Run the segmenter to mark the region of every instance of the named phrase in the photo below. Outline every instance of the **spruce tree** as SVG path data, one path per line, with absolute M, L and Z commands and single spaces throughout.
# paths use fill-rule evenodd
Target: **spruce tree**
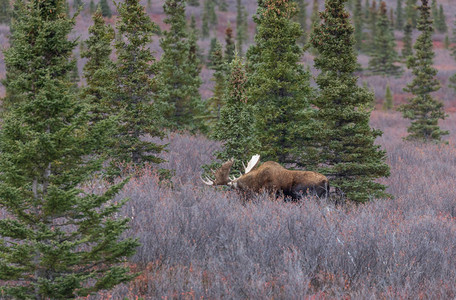
M 441 4 L 439 7 L 438 17 L 435 21 L 435 25 L 437 30 L 441 33 L 444 33 L 448 31 L 447 25 L 446 22 L 446 18 L 443 10 L 443 6 Z
M 211 56 L 212 54 L 215 50 L 216 46 L 218 42 L 217 38 L 216 37 L 212 37 L 214 38 L 211 38 L 209 49 L 207 57 L 208 64 L 207 64 L 210 68 L 212 65 Z
M 213 137 L 223 142 L 223 149 L 216 154 L 217 158 L 224 162 L 231 158 L 235 158 L 232 170 L 241 170 L 242 164 L 250 159 L 252 155 L 256 154 L 259 148 L 254 131 L 254 106 L 248 101 L 247 92 L 247 80 L 245 68 L 240 57 L 236 54 L 230 65 L 230 74 L 224 94 L 223 101 L 225 105 L 220 109 L 220 118 L 215 126 Z
M 362 49 L 363 47 L 363 43 L 362 45 L 364 35 L 363 32 L 363 20 L 362 7 L 361 0 L 356 0 L 355 4 L 354 15 L 353 19 L 355 30 L 355 38 L 356 42 L 355 46 L 358 51 Z
M 218 20 L 217 15 L 215 11 L 215 2 L 211 0 L 206 0 L 204 3 L 204 9 L 203 14 L 206 14 L 209 26 L 213 28 L 218 24 Z
M 396 13 L 396 17 L 395 28 L 398 30 L 402 30 L 404 26 L 404 20 L 402 4 L 402 0 L 397 0 Z
M 456 74 L 455 72 L 449 79 L 450 82 L 449 87 L 453 88 L 456 92 Z M 456 22 L 455 20 L 454 25 L 452 32 L 452 43 L 456 44 Z M 456 58 L 456 45 L 454 45 L 450 48 L 451 53 L 451 57 L 452 55 L 455 60 Z
M 435 25 L 436 23 L 437 25 L 439 16 L 438 13 L 437 2 L 436 0 L 432 0 L 431 5 L 431 11 L 432 19 Z
M 190 48 L 194 48 L 195 54 L 196 55 L 195 59 L 198 66 L 197 70 L 199 75 L 201 67 L 199 66 L 202 60 L 204 60 L 204 56 L 201 49 L 199 47 L 197 43 L 199 39 L 200 35 L 200 33 L 197 28 L 196 24 L 196 20 L 194 15 L 192 15 L 190 20 L 189 37 L 190 44 L 191 44 Z
M 99 5 L 101 9 L 102 13 L 103 16 L 106 17 L 110 18 L 112 15 L 112 13 L 109 5 L 107 1 L 108 0 L 100 0 Z
M 201 108 L 202 102 L 198 91 L 201 84 L 201 79 L 199 75 L 199 65 L 195 67 L 195 62 L 190 60 L 190 43 L 188 34 L 186 30 L 185 0 L 166 0 L 163 7 L 166 14 L 165 23 L 169 25 L 169 30 L 164 33 L 164 37 L 160 39 L 160 43 L 163 53 L 159 66 L 160 70 L 158 76 L 158 98 L 160 102 L 166 104 L 167 108 L 165 116 L 168 121 L 171 128 L 176 129 L 197 130 L 202 123 L 195 117 L 199 114 L 194 110 Z
M 244 44 L 247 40 L 247 28 L 246 24 L 247 20 L 245 20 L 245 12 L 244 14 L 245 7 L 242 5 L 241 0 L 236 0 L 236 7 L 237 11 L 236 20 L 236 42 L 237 40 L 236 46 L 237 50 L 241 56 L 243 52 L 243 46 Z
M 394 12 L 392 8 L 390 8 L 390 24 L 392 29 L 394 29 L 395 25 L 394 14 Z
M 370 2 L 369 0 L 365 0 L 364 11 L 363 16 L 364 14 L 364 20 L 366 24 L 369 24 L 370 16 L 370 9 L 371 11 Z
M 228 65 L 231 64 L 232 60 L 234 59 L 235 49 L 235 45 L 233 39 L 233 31 L 230 24 L 229 23 L 225 31 L 225 52 L 224 54 L 225 60 Z
M 417 0 L 406 0 L 405 13 L 406 18 L 407 20 L 411 20 L 412 27 L 415 28 L 416 28 L 418 16 L 417 12 L 416 3 L 417 5 Z
M 146 135 L 163 138 L 164 134 L 161 128 L 163 124 L 161 107 L 154 96 L 155 84 L 151 77 L 156 73 L 155 59 L 149 48 L 156 25 L 149 18 L 139 0 L 127 0 L 116 5 L 119 16 L 116 26 L 118 33 L 118 38 L 115 43 L 117 57 L 115 85 L 115 104 L 119 113 L 119 123 L 117 143 L 112 146 L 110 155 L 115 162 L 123 162 L 132 163 L 138 166 L 148 162 L 158 163 L 163 160 L 156 156 L 163 150 L 164 146 L 153 143 L 142 138 Z
M 8 24 L 10 20 L 10 1 L 8 0 L 0 0 L 0 24 Z
M 393 97 L 390 86 L 391 85 L 387 84 L 385 94 L 385 100 L 383 104 L 383 110 L 388 111 L 386 110 L 391 110 L 393 107 Z
M 114 29 L 109 25 L 105 24 L 100 7 L 92 17 L 94 24 L 88 30 L 90 35 L 88 40 L 85 43 L 85 50 L 81 52 L 81 58 L 88 58 L 83 70 L 83 74 L 86 81 L 86 85 L 82 91 L 82 95 L 90 106 L 91 116 L 91 121 L 96 122 L 105 119 L 110 115 L 114 115 L 115 109 L 114 100 L 115 96 L 114 94 L 116 74 L 115 65 L 110 58 L 112 51 L 111 43 L 113 42 L 115 36 Z
M 203 133 L 207 133 L 208 128 L 204 124 L 203 119 L 207 114 L 205 107 L 205 103 L 201 99 L 199 89 L 202 83 L 202 80 L 200 76 L 202 65 L 200 57 L 202 57 L 200 49 L 198 45 L 198 32 L 195 25 L 191 23 L 187 41 L 188 45 L 188 59 L 186 71 L 192 80 L 188 81 L 192 84 L 188 86 L 188 97 L 191 99 L 190 102 L 192 106 L 193 122 L 188 128 L 190 130 L 194 132 L 198 130 Z M 192 15 L 192 22 L 195 21 Z
M 318 109 L 315 118 L 320 124 L 313 133 L 314 137 L 313 141 L 318 145 L 319 152 L 316 157 L 320 172 L 329 177 L 331 182 L 331 186 L 344 193 L 348 199 L 358 202 L 364 202 L 374 197 L 385 197 L 385 187 L 375 179 L 389 175 L 389 167 L 385 162 L 386 156 L 379 146 L 374 144 L 376 138 L 383 133 L 379 130 L 369 128 L 369 122 L 371 109 L 369 107 L 374 98 L 374 94 L 356 84 L 358 79 L 354 74 L 357 66 L 357 57 L 354 48 L 354 29 L 349 19 L 349 15 L 344 8 L 345 0 L 326 0 L 325 9 L 321 15 L 323 23 L 315 29 L 311 41 L 320 54 L 315 59 L 315 67 L 321 71 L 315 80 L 320 89 L 320 95 L 314 99 L 313 104 Z
M 319 13 L 319 5 L 318 0 L 313 0 L 311 18 L 311 32 L 312 32 L 314 27 L 320 22 Z
M 203 12 L 202 19 L 202 26 L 201 30 L 202 34 L 202 37 L 205 38 L 209 37 L 210 34 L 209 29 L 209 17 L 207 13 Z
M 412 36 L 413 28 L 412 21 L 408 20 L 407 24 L 404 27 L 403 47 L 402 52 L 402 59 L 407 60 L 408 56 L 412 55 L 413 54 L 412 41 Z
M 85 106 L 72 91 L 68 75 L 74 65 L 74 61 L 68 59 L 78 42 L 67 39 L 75 24 L 75 18 L 67 19 L 64 0 L 49 1 L 31 0 L 16 6 L 21 17 L 13 22 L 10 48 L 5 51 L 5 62 L 9 75 L 6 83 L 7 91 L 15 93 L 15 99 L 2 114 L 2 130 L 0 134 L 0 168 L 0 207 L 8 216 L 0 220 L 0 293 L 8 298 L 21 299 L 67 299 L 86 296 L 102 289 L 109 289 L 132 278 L 128 268 L 120 265 L 129 256 L 133 254 L 138 243 L 132 238 L 120 239 L 127 226 L 128 219 L 113 217 L 126 201 L 110 202 L 125 183 L 109 187 L 104 194 L 94 194 L 82 188 L 101 166 L 101 162 L 92 155 L 93 146 L 101 140 L 104 136 L 93 136 L 90 130 Z
M 93 14 L 96 10 L 96 6 L 93 0 L 91 0 L 89 6 L 89 10 L 90 14 Z
M 189 52 L 190 56 L 189 59 L 195 64 L 195 68 L 194 69 L 196 73 L 195 74 L 199 76 L 201 69 L 200 65 L 202 56 L 201 50 L 198 45 L 199 32 L 196 26 L 196 20 L 194 15 L 192 15 L 190 21 L 188 38 L 189 44 Z
M 249 87 L 249 99 L 256 107 L 256 131 L 260 145 L 259 152 L 265 160 L 272 160 L 282 163 L 300 163 L 305 151 L 305 141 L 308 127 L 311 123 L 309 119 L 310 108 L 309 101 L 312 91 L 309 85 L 309 74 L 299 62 L 303 52 L 302 48 L 298 46 L 297 42 L 302 34 L 301 26 L 292 20 L 296 13 L 295 3 L 281 0 L 258 0 L 258 9 L 253 21 L 257 24 L 257 33 L 255 37 L 255 44 L 248 49 L 247 56 Z
M 374 43 L 368 68 L 373 74 L 380 75 L 398 75 L 402 73 L 401 67 L 394 64 L 399 61 L 398 55 L 395 49 L 396 45 L 394 34 L 387 16 L 386 2 L 382 1 L 380 5 L 380 9 L 376 26 L 377 30 L 374 39 Z
M 436 77 L 437 71 L 433 66 L 433 60 L 434 56 L 432 36 L 433 32 L 432 20 L 430 14 L 430 8 L 428 4 L 428 0 L 421 0 L 422 5 L 418 7 L 420 14 L 417 27 L 421 33 L 414 46 L 415 52 L 414 56 L 409 56 L 407 63 L 407 67 L 412 70 L 412 74 L 416 77 L 403 90 L 411 93 L 415 96 L 409 100 L 409 103 L 402 105 L 399 110 L 403 113 L 403 117 L 411 120 L 411 124 L 407 130 L 410 134 L 405 138 L 408 140 L 416 140 L 426 142 L 432 141 L 436 142 L 440 141 L 442 136 L 449 133 L 446 131 L 442 131 L 438 125 L 438 120 L 446 117 L 443 107 L 443 104 L 432 97 L 431 93 L 440 89 L 440 84 Z
M 444 40 L 444 49 L 447 49 L 448 50 L 450 46 L 450 40 L 448 34 L 446 34 Z
M 86 85 L 81 90 L 80 97 L 86 101 L 90 113 L 89 116 L 91 124 L 98 124 L 109 120 L 108 126 L 101 127 L 106 137 L 104 143 L 99 142 L 94 150 L 97 154 L 102 155 L 108 160 L 109 148 L 115 143 L 117 123 L 116 116 L 116 107 L 114 104 L 114 93 L 115 87 L 114 83 L 116 78 L 115 64 L 111 61 L 110 57 L 112 50 L 111 44 L 115 36 L 114 30 L 110 25 L 106 25 L 100 8 L 92 15 L 93 25 L 88 28 L 89 38 L 82 44 L 81 57 L 88 59 L 83 68 L 83 75 L 86 81 Z
M 308 2 L 307 4 L 305 0 L 297 0 L 298 12 L 296 16 L 296 21 L 300 24 L 303 31 L 303 33 L 299 41 L 304 46 L 307 42 L 307 8 Z
M 223 105 L 223 97 L 225 88 L 226 74 L 227 67 L 223 57 L 223 51 L 221 43 L 217 39 L 216 41 L 214 49 L 210 55 L 211 66 L 210 69 L 214 70 L 213 76 L 213 80 L 215 83 L 213 90 L 213 96 L 207 100 L 208 110 L 209 115 L 207 121 L 209 127 L 213 128 L 220 118 L 220 111 Z
M 368 38 L 368 42 L 365 44 L 367 53 L 370 53 L 376 50 L 375 47 L 375 41 L 377 34 L 377 25 L 378 21 L 376 20 L 378 19 L 377 2 L 373 0 L 370 8 L 368 24 L 369 34 Z

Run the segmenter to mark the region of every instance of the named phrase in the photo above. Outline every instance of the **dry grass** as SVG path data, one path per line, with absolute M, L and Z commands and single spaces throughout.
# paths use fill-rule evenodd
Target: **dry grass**
M 168 166 L 176 169 L 173 190 L 159 185 L 157 177 L 147 168 L 142 176 L 131 181 L 119 196 L 131 198 L 122 212 L 131 218 L 131 228 L 127 235 L 139 237 L 142 244 L 130 262 L 133 267 L 143 272 L 135 281 L 118 287 L 108 293 L 100 293 L 92 299 L 143 297 L 147 299 L 168 298 L 273 298 L 292 299 L 310 297 L 318 299 L 337 298 L 365 299 L 370 298 L 452 298 L 456 296 L 456 288 L 453 284 L 456 272 L 456 114 L 442 123 L 442 127 L 451 130 L 447 145 L 426 145 L 402 142 L 408 123 L 397 113 L 375 112 L 372 117 L 372 126 L 383 129 L 384 135 L 377 140 L 388 153 L 388 163 L 391 167 L 391 177 L 381 179 L 395 199 L 375 199 L 365 205 L 355 206 L 336 206 L 323 200 L 309 199 L 297 204 L 276 201 L 265 195 L 259 195 L 251 202 L 243 205 L 237 193 L 203 186 L 199 181 L 200 165 L 212 160 L 211 153 L 220 146 L 202 137 L 174 134 L 169 140 Z

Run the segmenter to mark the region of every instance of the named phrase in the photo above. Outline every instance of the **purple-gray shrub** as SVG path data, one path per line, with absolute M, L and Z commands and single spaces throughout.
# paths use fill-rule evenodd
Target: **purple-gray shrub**
M 234 192 L 205 186 L 199 182 L 199 167 L 212 159 L 212 151 L 221 146 L 202 137 L 174 135 L 169 139 L 168 166 L 176 167 L 176 176 L 173 189 L 160 186 L 154 172 L 146 170 L 141 178 L 134 178 L 119 196 L 131 198 L 122 212 L 132 219 L 129 235 L 138 236 L 142 244 L 130 262 L 144 273 L 132 283 L 117 288 L 109 294 L 114 298 L 141 296 L 147 299 L 162 298 L 276 298 L 293 299 L 313 296 L 317 299 L 351 297 L 355 299 L 376 298 L 452 298 L 456 296 L 456 193 L 455 115 L 443 122 L 442 127 L 451 131 L 447 145 L 425 145 L 402 142 L 407 122 L 397 113 L 374 112 L 371 125 L 386 131 L 379 142 L 388 152 L 388 162 L 391 167 L 391 176 L 383 180 L 394 199 L 376 199 L 359 206 L 336 206 L 323 199 L 307 199 L 299 203 L 285 203 L 263 194 L 257 195 L 251 202 L 243 203 L 239 195 Z

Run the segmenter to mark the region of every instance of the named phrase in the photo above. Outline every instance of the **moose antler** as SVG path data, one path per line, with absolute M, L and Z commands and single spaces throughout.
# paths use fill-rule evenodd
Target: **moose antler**
M 254 155 L 253 155 L 251 159 L 246 166 L 243 164 L 245 170 L 245 174 L 246 174 L 256 167 L 259 162 L 260 158 L 260 155 L 258 154 Z

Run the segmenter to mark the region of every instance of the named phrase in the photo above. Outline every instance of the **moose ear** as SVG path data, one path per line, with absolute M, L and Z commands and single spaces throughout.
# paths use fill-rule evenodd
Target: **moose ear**
M 260 157 L 260 155 L 258 154 L 252 156 L 251 160 L 250 160 L 245 168 L 245 174 L 249 172 L 258 164 Z

